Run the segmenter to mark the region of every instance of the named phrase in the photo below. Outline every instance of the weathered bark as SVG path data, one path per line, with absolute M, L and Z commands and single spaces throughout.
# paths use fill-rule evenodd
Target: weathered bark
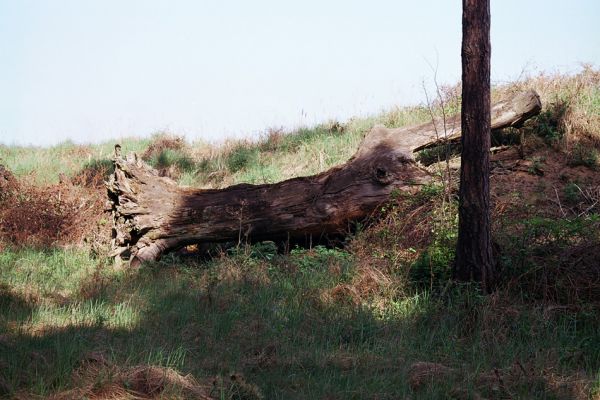
M 490 291 L 496 279 L 496 270 L 492 252 L 490 213 L 489 160 L 491 118 L 490 113 L 490 57 L 491 53 L 490 34 L 490 0 L 463 0 L 462 24 L 463 28 L 462 51 L 462 101 L 461 114 L 462 136 L 461 167 L 459 197 L 459 227 L 454 274 L 455 278 L 465 281 L 472 280 L 482 282 L 484 289 Z
M 108 184 L 114 222 L 113 255 L 128 253 L 133 263 L 158 259 L 163 252 L 189 244 L 230 241 L 289 239 L 313 237 L 317 240 L 324 235 L 347 232 L 350 222 L 359 220 L 371 214 L 379 205 L 388 200 L 392 190 L 413 192 L 430 180 L 429 174 L 414 161 L 413 152 L 419 147 L 443 140 L 442 121 L 437 121 L 437 134 L 433 122 L 413 127 L 390 129 L 376 126 L 368 133 L 355 155 L 346 163 L 314 176 L 295 178 L 274 184 L 260 185 L 239 184 L 220 190 L 203 190 L 178 187 L 172 180 L 158 176 L 157 172 L 132 155 L 126 159 L 115 156 L 115 172 Z M 497 128 L 512 126 L 540 111 L 539 95 L 530 90 L 498 104 L 492 109 Z M 448 125 L 447 136 L 460 134 L 460 121 L 455 117 Z

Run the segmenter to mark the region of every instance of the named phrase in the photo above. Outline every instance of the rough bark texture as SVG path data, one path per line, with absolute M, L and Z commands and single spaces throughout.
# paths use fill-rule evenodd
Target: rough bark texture
M 115 171 L 107 185 L 111 204 L 114 223 L 113 255 L 128 255 L 134 264 L 140 261 L 156 260 L 163 252 L 193 243 L 304 238 L 313 237 L 317 240 L 324 235 L 347 232 L 351 222 L 367 217 L 388 199 L 392 190 L 411 192 L 418 191 L 420 186 L 430 180 L 429 174 L 414 161 L 413 152 L 418 148 L 444 140 L 442 122 L 436 121 L 438 134 L 433 122 L 413 127 L 390 129 L 376 126 L 368 133 L 355 155 L 346 163 L 314 176 L 296 178 L 274 184 L 264 185 L 241 184 L 220 190 L 203 190 L 178 187 L 172 180 L 162 177 L 133 154 L 124 159 L 120 155 L 115 157 Z M 527 91 L 496 105 L 492 111 L 497 128 L 517 125 L 540 110 L 539 97 L 534 91 Z M 454 117 L 448 125 L 447 137 L 460 134 L 460 120 Z
M 463 28 L 462 51 L 462 106 L 461 113 L 462 139 L 461 168 L 459 198 L 459 229 L 454 274 L 457 279 L 480 281 L 488 292 L 493 287 L 496 277 L 496 270 L 492 252 L 490 213 L 489 160 L 490 138 L 490 56 L 491 52 L 490 35 L 490 0 L 463 0 L 463 9 L 462 24 Z

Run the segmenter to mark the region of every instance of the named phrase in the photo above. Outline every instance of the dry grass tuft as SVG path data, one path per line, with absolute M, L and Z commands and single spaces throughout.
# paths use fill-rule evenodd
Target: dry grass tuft
M 566 150 L 570 151 L 578 143 L 590 143 L 596 146 L 600 146 L 600 71 L 589 65 L 583 65 L 580 73 L 572 75 L 556 73 L 552 74 L 543 73 L 533 77 L 526 77 L 516 82 L 495 88 L 493 93 L 494 101 L 506 97 L 511 94 L 531 88 L 535 89 L 540 95 L 543 106 L 542 112 L 537 121 L 547 118 L 554 119 L 554 126 L 565 135 L 562 140 Z
M 177 151 L 186 149 L 188 145 L 183 137 L 171 135 L 172 134 L 157 134 L 153 139 L 153 140 L 143 153 L 142 158 L 147 161 L 158 155 L 165 150 L 173 150 Z
M 359 305 L 373 299 L 379 295 L 385 295 L 393 285 L 392 279 L 387 275 L 377 268 L 372 266 L 364 265 L 358 268 L 357 272 L 351 282 L 346 284 L 339 284 L 326 292 L 322 295 L 322 299 L 326 299 L 330 298 L 337 302 L 346 302 L 355 305 Z
M 266 132 L 261 138 L 260 143 L 261 150 L 266 151 L 276 151 L 281 145 L 284 141 L 287 134 L 283 128 L 269 128 Z
M 213 382 L 213 392 L 216 397 L 210 397 L 212 399 L 251 400 L 260 400 L 265 399 L 258 387 L 246 380 L 243 374 L 237 373 L 233 373 L 226 379 L 218 376 Z
M 153 140 L 142 155 L 142 159 L 150 163 L 157 170 L 160 176 L 165 176 L 175 180 L 179 179 L 184 172 L 191 172 L 196 170 L 196 163 L 191 154 L 191 149 L 184 138 L 167 134 L 160 134 L 155 136 Z
M 514 398 L 519 397 L 514 393 L 519 387 L 526 388 L 532 393 L 536 392 L 545 396 L 552 394 L 552 398 L 582 400 L 589 399 L 590 389 L 590 379 L 584 375 L 576 374 L 566 377 L 556 373 L 552 368 L 539 369 L 531 365 L 524 365 L 519 362 L 515 362 L 512 366 L 502 369 L 496 369 L 478 374 L 475 379 L 475 385 L 478 391 L 485 396 L 490 396 L 493 398 Z
M 89 353 L 73 373 L 72 380 L 78 387 L 46 397 L 50 400 L 73 400 L 80 399 L 101 400 L 116 399 L 131 400 L 154 399 L 208 400 L 225 399 L 258 400 L 263 398 L 258 387 L 246 381 L 243 375 L 235 373 L 226 378 L 206 378 L 200 382 L 190 375 L 183 375 L 171 368 L 143 365 L 124 368 L 112 364 L 100 353 Z M 31 398 L 28 394 L 21 394 L 15 397 L 19 399 Z
M 525 289 L 529 296 L 542 300 L 547 303 L 574 305 L 593 305 L 598 306 L 600 301 L 600 266 L 597 262 L 600 258 L 600 245 L 598 241 L 588 241 L 566 248 L 558 248 L 551 245 L 538 249 L 539 253 L 530 257 L 535 266 L 512 279 L 507 285 L 510 289 L 514 288 L 518 291 Z M 594 229 L 600 229 L 597 225 Z
M 429 362 L 417 362 L 412 364 L 408 373 L 409 384 L 414 391 L 424 386 L 425 384 L 438 382 L 445 380 L 456 372 L 455 370 L 442 364 Z

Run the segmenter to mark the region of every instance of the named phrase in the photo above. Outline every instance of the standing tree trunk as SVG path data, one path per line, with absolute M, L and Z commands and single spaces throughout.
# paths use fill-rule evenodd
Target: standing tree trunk
M 471 280 L 480 281 L 487 292 L 492 290 L 497 277 L 491 242 L 489 167 L 490 132 L 491 126 L 490 103 L 490 0 L 463 0 L 463 9 L 462 20 L 463 32 L 461 56 L 462 60 L 462 108 L 461 112 L 462 142 L 459 212 L 459 228 L 456 257 L 453 273 L 456 279 L 466 281 Z

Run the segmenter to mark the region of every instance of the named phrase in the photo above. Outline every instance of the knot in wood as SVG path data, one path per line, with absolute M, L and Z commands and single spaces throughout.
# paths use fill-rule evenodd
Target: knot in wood
M 388 172 L 388 170 L 382 166 L 377 166 L 374 168 L 373 175 L 373 179 L 377 182 L 383 185 L 387 185 L 391 183 L 394 179 L 394 176 Z

